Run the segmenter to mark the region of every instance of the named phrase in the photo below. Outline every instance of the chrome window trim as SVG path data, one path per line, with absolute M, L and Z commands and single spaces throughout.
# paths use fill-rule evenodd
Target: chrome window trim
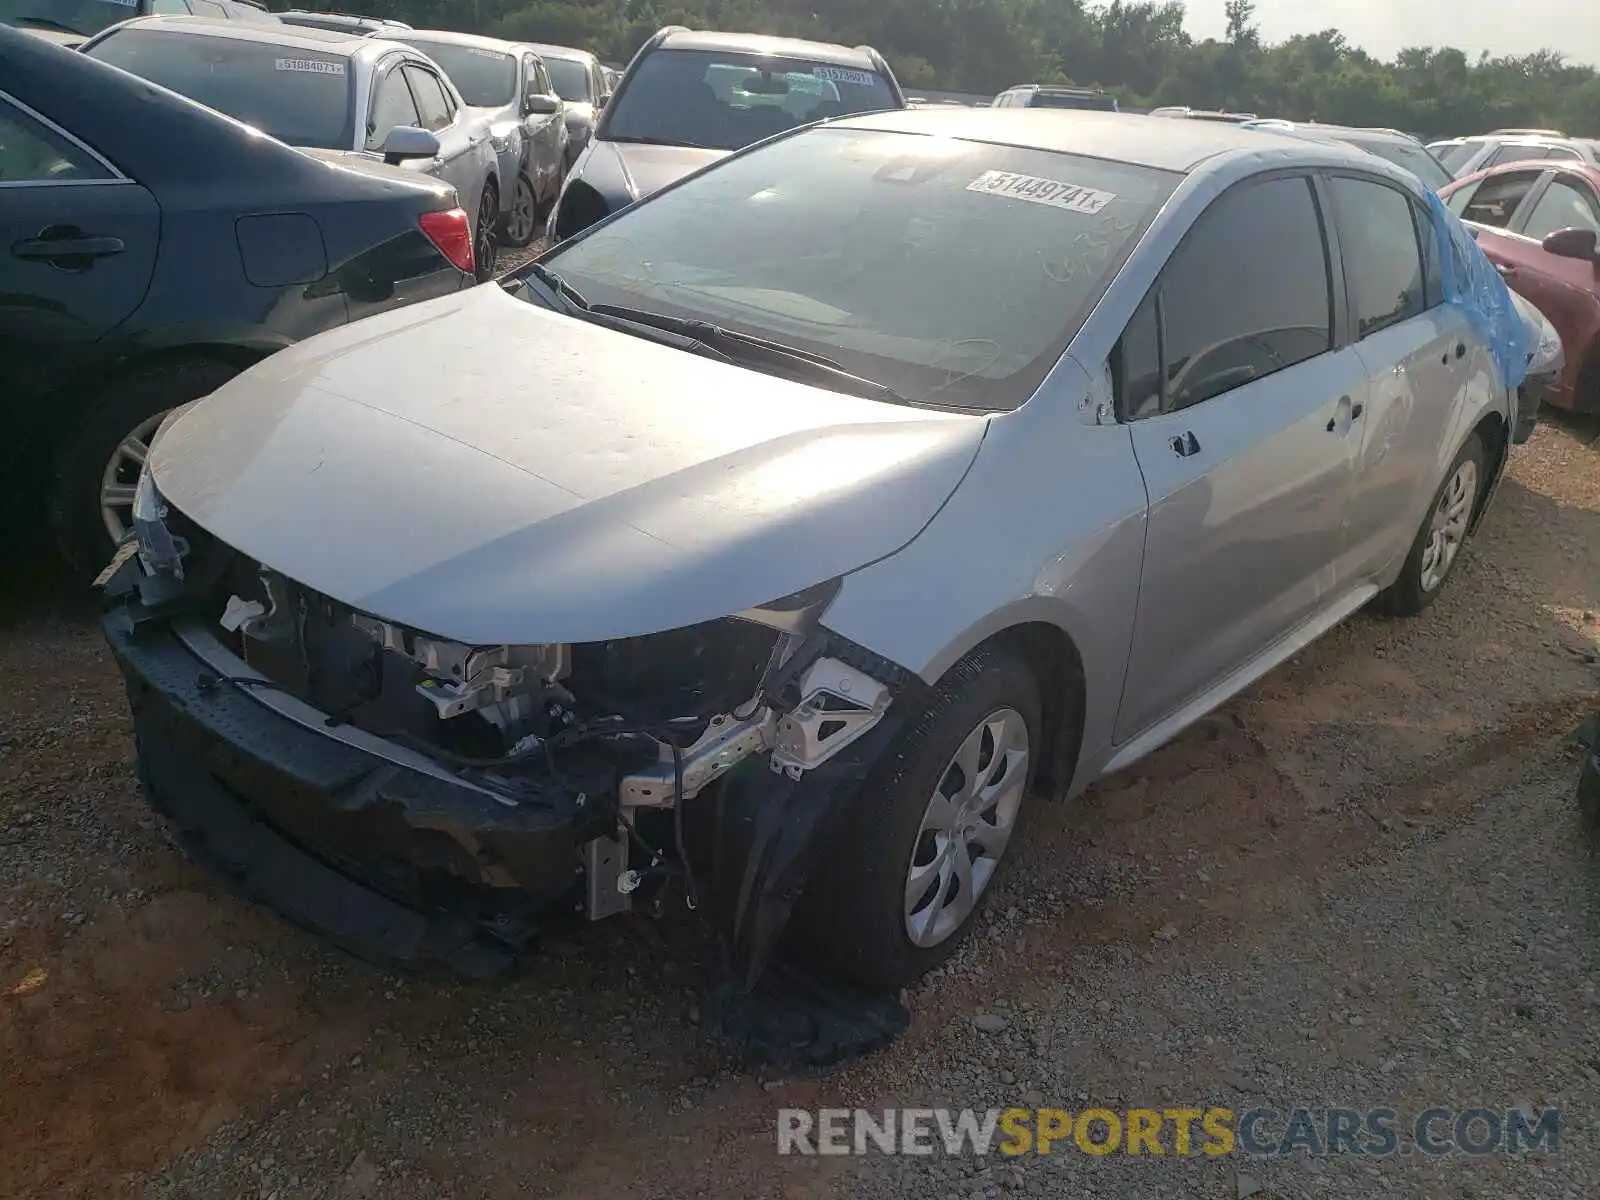
M 111 174 L 109 179 L 100 179 L 17 181 L 0 181 L 0 188 L 25 186 L 38 187 L 81 186 L 87 184 L 103 184 L 115 182 L 128 183 L 134 182 L 94 148 L 75 135 L 5 90 L 0 88 L 0 103 L 9 104 L 83 152 Z

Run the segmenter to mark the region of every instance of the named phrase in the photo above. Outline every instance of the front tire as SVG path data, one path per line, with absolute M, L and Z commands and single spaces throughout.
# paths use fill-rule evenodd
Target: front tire
M 104 401 L 88 412 L 58 448 L 51 494 L 51 525 L 60 554 L 80 577 L 89 580 L 108 562 L 121 536 L 129 527 L 135 484 L 154 432 L 169 410 L 209 394 L 238 374 L 238 367 L 217 361 L 200 359 L 156 364 L 104 382 Z
M 515 178 L 511 210 L 501 225 L 501 235 L 505 246 L 517 249 L 524 248 L 534 240 L 539 230 L 539 219 L 541 211 L 534 185 L 525 174 L 520 174 Z
M 1477 433 L 1470 435 L 1450 466 L 1411 547 L 1398 579 L 1375 599 L 1372 606 L 1381 613 L 1398 616 L 1418 615 L 1436 600 L 1458 562 L 1487 478 L 1485 449 Z
M 499 194 L 496 182 L 492 178 L 486 182 L 479 204 L 474 241 L 475 277 L 479 283 L 487 282 L 494 277 L 497 257 L 497 230 L 499 222 Z
M 1013 653 L 989 646 L 976 651 L 947 674 L 922 720 L 904 732 L 865 779 L 795 910 L 789 931 L 796 948 L 817 965 L 871 988 L 896 988 L 912 982 L 947 959 L 970 932 L 1012 845 L 1041 746 L 1041 703 L 1035 677 Z

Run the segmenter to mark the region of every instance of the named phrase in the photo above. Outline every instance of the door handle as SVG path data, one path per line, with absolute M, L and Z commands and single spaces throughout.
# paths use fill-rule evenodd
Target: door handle
M 1364 403 L 1358 402 L 1353 405 L 1351 412 L 1352 420 L 1360 419 L 1364 412 Z
M 1519 273 L 1516 267 L 1496 263 L 1495 268 L 1500 275 L 1504 278 L 1510 278 L 1514 277 Z
M 1454 357 L 1459 360 L 1464 357 L 1466 350 L 1464 343 L 1458 342 L 1454 349 Z
M 1175 453 L 1182 457 L 1188 457 L 1198 453 L 1201 447 L 1193 431 L 1187 431 L 1182 435 L 1171 438 L 1170 443 Z
M 87 235 L 74 226 L 53 226 L 45 229 L 37 237 L 20 241 L 11 246 L 13 257 L 27 261 L 49 262 L 62 269 L 87 269 L 95 259 L 117 255 L 124 252 L 126 247 L 122 239 L 116 237 Z
M 1350 407 L 1350 396 L 1340 396 L 1337 408 L 1349 408 L 1353 419 L 1360 414 L 1360 406 Z M 1331 433 L 1336 431 L 1338 424 L 1336 411 L 1335 415 L 1329 418 L 1325 427 L 1326 431 Z

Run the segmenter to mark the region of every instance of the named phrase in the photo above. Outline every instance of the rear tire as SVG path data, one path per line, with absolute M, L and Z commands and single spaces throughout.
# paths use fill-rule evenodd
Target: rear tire
M 1434 497 L 1406 559 L 1398 579 L 1373 600 L 1373 609 L 1390 616 L 1417 616 L 1436 600 L 1460 559 L 1471 523 L 1487 481 L 1486 456 L 1481 436 L 1473 432 L 1459 451 Z
M 59 552 L 77 574 L 88 582 L 108 562 L 116 546 L 117 527 L 127 529 L 138 469 L 156 427 L 169 410 L 209 394 L 238 374 L 239 367 L 214 360 L 195 359 L 154 364 L 110 379 L 103 384 L 104 400 L 88 411 L 57 447 L 51 488 L 50 523 Z
M 492 178 L 486 182 L 479 204 L 474 239 L 475 278 L 481 284 L 494 278 L 497 253 L 497 230 L 499 223 L 499 194 L 496 182 Z
M 868 987 L 893 989 L 912 982 L 947 959 L 971 931 L 1015 840 L 1020 814 L 1043 746 L 1040 692 L 1032 674 L 1017 656 L 996 647 L 983 647 L 948 672 L 921 721 L 904 731 L 871 771 L 840 823 L 795 909 L 788 931 L 792 945 L 811 963 Z M 969 774 L 961 768 L 965 750 L 977 768 Z

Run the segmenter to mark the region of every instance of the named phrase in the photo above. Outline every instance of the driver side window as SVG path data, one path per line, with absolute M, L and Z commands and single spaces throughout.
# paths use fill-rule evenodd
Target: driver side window
M 1321 216 L 1309 177 L 1289 176 L 1238 185 L 1218 198 L 1191 228 L 1119 342 L 1114 370 L 1121 415 L 1130 420 L 1188 408 L 1324 353 L 1333 347 L 1331 282 Z
M 395 67 L 379 83 L 373 104 L 373 111 L 366 148 L 371 151 L 380 151 L 390 131 L 399 126 L 420 127 L 421 121 L 417 107 L 401 70 Z
M 1522 233 L 1529 238 L 1542 241 L 1547 235 L 1561 229 L 1572 227 L 1600 232 L 1600 220 L 1593 197 L 1580 185 L 1557 177 L 1552 181 L 1532 209 Z

